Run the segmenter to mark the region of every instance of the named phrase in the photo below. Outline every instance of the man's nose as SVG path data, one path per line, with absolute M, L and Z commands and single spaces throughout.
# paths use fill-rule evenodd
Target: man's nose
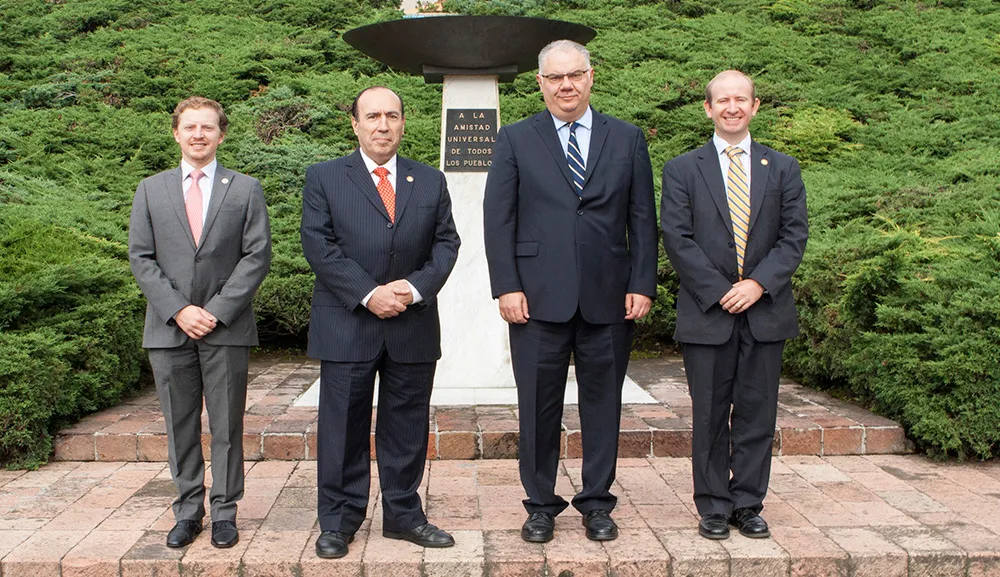
M 384 131 L 388 130 L 388 119 L 384 114 L 378 118 L 377 129 L 380 131 Z

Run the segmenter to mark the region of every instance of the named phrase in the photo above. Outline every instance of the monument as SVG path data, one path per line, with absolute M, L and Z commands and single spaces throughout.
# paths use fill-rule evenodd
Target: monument
M 430 15 L 373 24 L 348 31 L 343 37 L 351 46 L 398 71 L 423 76 L 428 83 L 443 83 L 440 167 L 446 175 L 457 227 L 463 241 L 456 266 L 439 297 L 442 332 L 442 359 L 438 362 L 434 394 L 449 404 L 516 403 L 506 324 L 500 317 L 497 306 L 491 295 L 483 238 L 482 206 L 486 177 L 501 118 L 499 107 L 499 82 L 510 82 L 520 73 L 536 70 L 538 52 L 550 41 L 567 38 L 583 44 L 593 39 L 597 32 L 583 25 L 548 19 L 501 16 Z

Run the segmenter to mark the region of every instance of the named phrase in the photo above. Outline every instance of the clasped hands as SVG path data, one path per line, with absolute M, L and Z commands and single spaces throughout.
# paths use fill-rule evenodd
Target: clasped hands
M 752 279 L 744 279 L 734 284 L 730 290 L 719 301 L 724 310 L 732 314 L 738 314 L 745 311 L 760 299 L 764 292 L 764 288 L 756 281 Z
M 178 326 L 186 334 L 191 338 L 197 340 L 204 337 L 214 330 L 217 324 L 217 319 L 210 313 L 204 309 L 195 305 L 187 305 L 174 315 L 174 319 Z
M 405 279 L 399 279 L 376 288 L 366 305 L 371 312 L 382 319 L 395 317 L 405 311 L 408 305 L 412 304 L 414 299 L 410 286 Z
M 504 321 L 515 324 L 524 324 L 530 318 L 526 296 L 523 291 L 500 294 L 499 301 L 500 314 Z M 652 299 L 645 295 L 630 293 L 625 297 L 625 320 L 636 320 L 646 315 L 651 308 Z

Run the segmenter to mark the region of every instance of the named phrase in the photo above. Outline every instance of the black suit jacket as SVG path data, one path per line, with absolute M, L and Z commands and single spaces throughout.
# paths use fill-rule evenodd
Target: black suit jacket
M 674 339 L 679 342 L 712 345 L 722 344 L 731 337 L 735 317 L 722 308 L 719 301 L 737 281 L 737 259 L 727 198 L 717 150 L 710 140 L 705 146 L 675 158 L 664 166 L 661 211 L 664 244 L 670 260 L 680 279 L 681 288 L 677 301 L 677 320 Z M 802 259 L 808 233 L 805 189 L 797 160 L 753 141 L 751 147 L 751 210 L 748 240 L 744 262 L 744 278 L 754 279 L 765 288 L 765 295 L 745 312 L 753 336 L 758 341 L 771 342 L 792 338 L 798 334 L 797 314 L 789 280 Z
M 303 198 L 301 239 L 305 256 L 316 275 L 310 319 L 308 355 L 319 360 L 349 362 L 367 361 L 376 357 L 384 346 L 391 358 L 399 362 L 431 362 L 440 358 L 440 330 L 436 297 L 454 267 L 460 242 L 451 212 L 451 203 L 444 175 L 438 170 L 402 157 L 397 157 L 395 224 L 391 221 L 359 151 L 351 155 L 313 165 L 307 169 Z M 405 277 L 420 293 L 424 300 L 410 307 L 396 318 L 380 319 L 361 304 L 362 299 L 378 286 Z
M 585 321 L 597 324 L 624 323 L 626 293 L 636 293 L 655 297 L 657 250 L 655 210 L 652 175 L 646 142 L 639 128 L 595 111 L 582 201 L 574 191 L 567 161 L 548 110 L 500 130 L 486 184 L 484 206 L 485 242 L 493 297 L 522 290 L 525 294 L 531 319 L 553 322 L 567 322 L 579 309 Z

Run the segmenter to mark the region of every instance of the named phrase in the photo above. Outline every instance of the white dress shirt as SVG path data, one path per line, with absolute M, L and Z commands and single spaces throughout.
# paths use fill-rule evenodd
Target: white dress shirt
M 386 178 L 391 185 L 394 192 L 397 190 L 396 184 L 397 164 L 397 155 L 394 154 L 385 164 L 380 165 L 366 155 L 364 151 L 358 148 L 370 176 L 377 188 L 380 177 L 374 173 L 375 169 L 381 166 L 388 170 Z M 406 282 L 413 296 L 413 305 L 423 301 L 422 296 L 416 288 L 407 280 Z M 361 304 L 366 307 L 368 302 L 378 287 L 371 291 L 362 299 Z
M 593 114 L 592 109 L 588 106 L 583 116 L 577 120 L 578 126 L 575 132 L 577 141 L 585 167 L 587 166 L 593 123 Z M 568 123 L 556 118 L 553 114 L 552 118 L 565 156 L 568 153 L 568 145 L 570 134 L 570 126 L 572 122 Z
M 207 166 L 201 168 L 203 175 L 199 180 L 199 184 L 202 194 L 202 225 L 206 220 L 218 163 L 214 158 Z M 190 174 L 195 168 L 182 159 L 181 161 L 182 179 L 182 184 L 185 204 L 187 201 L 187 196 L 193 181 L 190 177 Z
M 735 145 L 744 151 L 740 158 L 742 166 L 746 175 L 748 193 L 750 189 L 751 169 L 751 158 L 750 154 L 751 138 L 749 133 L 742 141 Z M 725 149 L 732 145 L 716 134 L 713 135 L 713 141 L 718 152 L 719 156 L 720 166 L 722 171 L 723 181 L 727 178 L 730 162 L 729 156 L 725 153 Z

